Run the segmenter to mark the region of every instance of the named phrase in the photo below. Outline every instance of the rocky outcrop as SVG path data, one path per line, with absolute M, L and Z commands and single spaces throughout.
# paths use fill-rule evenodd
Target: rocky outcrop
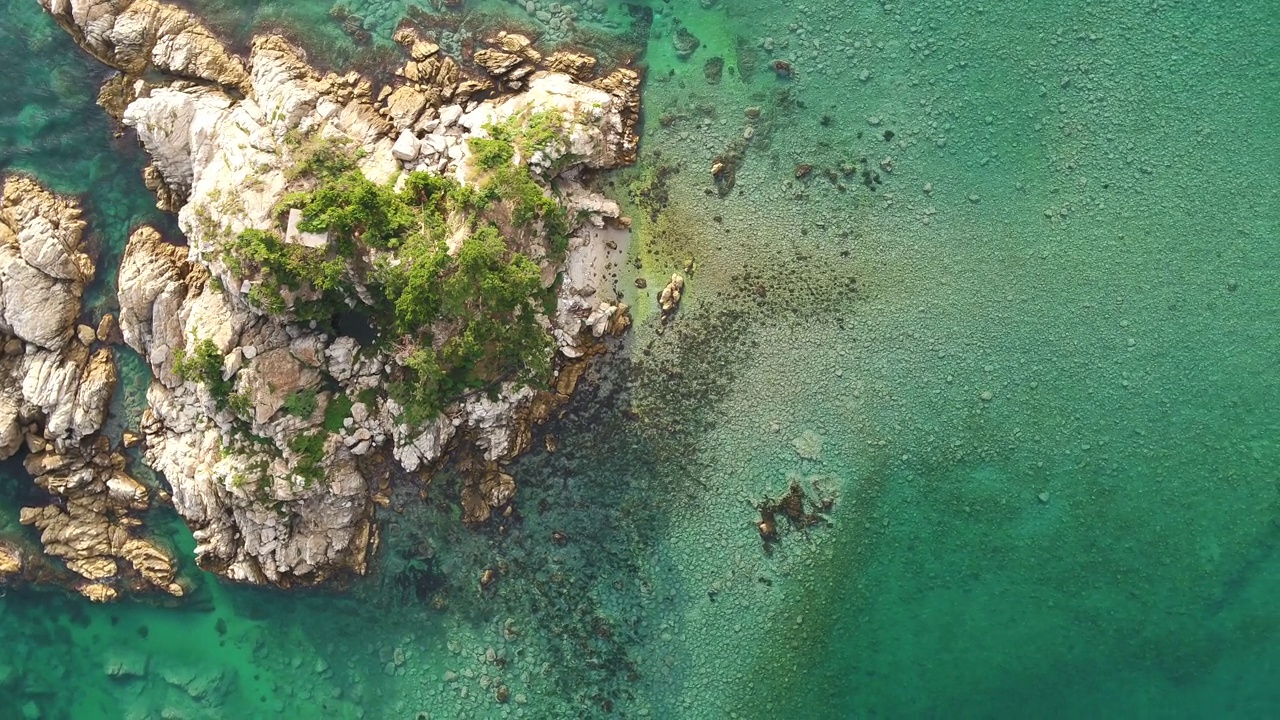
M 439 58 L 435 44 L 428 44 L 409 28 L 402 28 L 394 38 L 410 51 L 411 59 L 396 73 L 407 82 L 387 95 L 384 111 L 402 123 L 409 97 L 424 103 L 412 130 L 423 152 L 416 166 L 446 173 L 465 165 L 467 150 L 464 137 L 483 133 L 483 126 L 491 121 L 499 123 L 531 108 L 562 111 L 571 121 L 565 125 L 572 141 L 566 151 L 586 153 L 579 165 L 598 168 L 618 167 L 634 162 L 639 140 L 635 130 L 639 120 L 640 74 L 623 67 L 597 79 L 598 60 L 586 54 L 563 51 L 544 57 L 524 35 L 502 32 L 488 39 L 471 57 L 480 76 L 472 78 L 462 77 L 460 67 L 450 58 Z M 480 104 L 468 101 L 475 93 L 497 89 L 500 97 Z M 417 59 L 424 44 L 436 50 L 422 61 Z
M 669 316 L 675 313 L 682 299 L 685 282 L 684 277 L 677 273 L 672 275 L 670 280 L 666 286 L 662 289 L 658 300 L 660 308 L 664 316 Z
M 0 213 L 0 297 L 5 298 L 0 313 L 0 459 L 12 456 L 25 445 L 28 451 L 24 466 L 52 501 L 47 505 L 22 508 L 20 522 L 37 527 L 44 554 L 61 559 L 78 578 L 73 585 L 90 599 L 107 600 L 117 597 L 121 588 L 157 589 L 179 596 L 185 591 L 176 581 L 173 554 L 141 534 L 137 514 L 149 508 L 149 490 L 125 473 L 123 457 L 112 452 L 108 440 L 100 434 L 117 378 L 111 350 L 98 346 L 96 332 L 75 333 L 84 286 L 93 278 L 93 264 L 80 243 L 84 226 L 76 203 L 47 192 L 28 178 L 5 178 Z
M 84 225 L 78 208 L 72 202 L 53 196 L 25 177 L 10 177 L 4 183 L 2 207 L 3 217 L 0 221 L 0 332 L 11 334 L 21 341 L 46 350 L 60 349 L 72 335 L 83 287 L 93 276 L 92 262 L 80 249 L 79 244 Z
M 102 93 L 124 124 L 134 128 L 153 161 L 147 176 L 162 205 L 174 209 L 189 247 L 172 246 L 150 228 L 139 228 L 128 241 L 119 275 L 119 335 L 146 360 L 154 376 L 140 429 L 146 462 L 169 479 L 174 506 L 194 531 L 198 564 L 236 581 L 282 585 L 309 584 L 364 570 L 377 540 L 372 498 L 392 463 L 409 472 L 426 472 L 459 443 L 467 445 L 476 465 L 461 493 L 467 522 L 481 522 L 512 503 L 517 485 L 501 464 L 530 446 L 533 427 L 567 399 L 582 368 L 562 369 L 547 393 L 507 383 L 494 399 L 478 396 L 451 404 L 438 418 L 413 428 L 402 423 L 403 409 L 382 391 L 397 360 L 386 351 L 251 308 L 245 297 L 253 283 L 235 274 L 220 258 L 224 243 L 245 228 L 272 228 L 280 198 L 298 187 L 292 168 L 325 142 L 360 150 L 359 170 L 378 183 L 409 170 L 451 175 L 463 183 L 474 182 L 468 138 L 485 134 L 485 126 L 541 110 L 558 110 L 564 119 L 557 141 L 521 158 L 569 209 L 575 223 L 564 262 L 543 261 L 542 273 L 548 287 L 560 276 L 558 310 L 546 323 L 563 362 L 586 356 L 599 337 L 623 331 L 629 322 L 626 306 L 610 299 L 613 269 L 624 260 L 627 236 L 616 204 L 586 190 L 577 180 L 579 169 L 616 167 L 635 159 L 639 74 L 621 69 L 598 79 L 594 58 L 560 53 L 545 61 L 525 37 L 500 34 L 474 58 L 485 70 L 473 76 L 435 44 L 408 31 L 396 33 L 409 58 L 397 72 L 398 81 L 373 98 L 369 81 L 355 73 L 322 75 L 308 65 L 302 52 L 276 35 L 256 38 L 246 63 L 207 43 L 198 25 L 181 35 L 158 19 L 123 54 L 110 39 L 149 6 L 157 19 L 171 11 L 139 1 L 93 16 L 69 12 L 56 0 L 46 0 L 80 43 L 128 76 Z M 210 345 L 221 360 L 222 390 L 180 371 L 178 361 Z M 136 48 L 189 46 L 186 62 L 171 53 L 150 60 L 142 74 Z
M 73 36 L 79 45 L 103 63 L 132 76 L 139 76 L 153 70 L 178 77 L 204 80 L 230 88 L 243 88 L 247 79 L 243 64 L 220 43 L 207 28 L 188 12 L 180 7 L 148 0 L 40 0 L 41 5 Z
M 120 267 L 120 325 L 125 341 L 146 359 L 156 379 L 148 391 L 148 406 L 141 423 L 147 462 L 171 481 L 173 505 L 195 531 L 197 560 L 205 567 L 239 581 L 283 584 L 319 582 L 346 571 L 362 572 L 372 538 L 370 494 L 351 454 L 336 440 L 326 443 L 322 463 L 326 474 L 318 481 L 298 478 L 295 471 L 299 458 L 289 442 L 300 434 L 318 431 L 318 419 L 293 417 L 280 408 L 292 393 L 318 389 L 323 345 L 318 337 L 299 333 L 251 312 L 212 281 L 206 268 L 163 240 L 152 228 L 142 227 L 131 236 Z M 243 419 L 204 386 L 175 373 L 175 357 L 204 340 L 211 341 L 226 358 L 223 366 L 248 404 Z M 331 393 L 322 393 L 320 403 L 332 401 Z
M 86 457 L 86 452 L 60 453 L 51 449 L 29 455 L 24 465 L 44 490 L 65 501 L 56 504 L 23 508 L 19 520 L 38 529 L 45 554 L 64 560 L 68 568 L 84 579 L 75 584 L 78 590 L 95 600 L 116 599 L 122 587 L 135 591 L 158 589 L 178 597 L 186 593 L 183 586 L 175 580 L 176 566 L 171 552 L 154 541 L 135 534 L 142 521 L 135 515 L 149 508 L 150 490 L 125 473 L 123 456 L 111 454 L 105 438 L 99 437 L 93 445 L 93 454 Z M 126 567 L 129 575 L 121 577 Z
M 21 575 L 25 566 L 24 559 L 20 547 L 8 542 L 0 541 L 0 583 L 10 580 Z
M 568 51 L 560 51 L 553 54 L 546 59 L 545 65 L 547 70 L 567 74 L 579 80 L 587 80 L 594 76 L 598 63 L 597 59 L 587 54 Z

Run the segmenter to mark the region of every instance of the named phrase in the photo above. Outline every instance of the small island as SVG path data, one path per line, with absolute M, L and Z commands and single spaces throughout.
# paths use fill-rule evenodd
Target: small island
M 509 508 L 517 489 L 504 464 L 531 447 L 533 429 L 568 399 L 590 356 L 631 323 L 613 280 L 625 254 L 628 222 L 615 203 L 588 190 L 586 173 L 635 161 L 640 75 L 627 68 L 603 72 L 592 57 L 567 51 L 544 56 L 523 36 L 499 32 L 468 58 L 450 58 L 408 24 L 395 33 L 406 58 L 393 81 L 379 88 L 358 73 L 322 74 L 308 64 L 303 52 L 278 35 L 258 36 L 247 59 L 239 58 L 184 9 L 147 0 L 94 4 L 91 14 L 41 0 L 84 49 L 119 72 L 104 85 L 99 102 L 123 127 L 134 130 L 151 159 L 144 178 L 162 208 L 176 213 L 186 244 L 144 225 L 128 239 L 118 278 L 119 320 L 79 338 L 73 328 L 84 283 L 69 293 L 77 305 L 44 346 L 6 319 L 6 356 L 75 352 L 80 389 L 55 404 L 14 407 L 5 446 L 11 455 L 25 439 L 37 464 L 36 446 L 83 458 L 85 483 L 43 483 L 53 501 L 24 511 L 23 520 L 40 528 L 45 553 L 65 558 L 76 588 L 95 601 L 146 588 L 183 595 L 169 551 L 147 541 L 142 523 L 119 508 L 145 509 L 152 501 L 147 487 L 126 475 L 119 451 L 100 431 L 107 404 L 87 366 L 115 376 L 108 344 L 117 338 L 142 357 L 153 376 L 137 434 L 126 438 L 168 482 L 173 506 L 194 532 L 196 563 L 231 580 L 284 587 L 315 584 L 364 573 L 378 540 L 374 512 L 394 479 L 416 474 L 422 482 L 456 451 L 469 458 L 461 498 L 464 522 L 476 525 Z M 51 213 L 74 213 L 74 202 L 44 194 L 45 215 L 21 212 L 17 195 L 45 192 L 23 178 L 9 178 L 3 210 L 16 239 L 40 233 Z M 89 492 L 113 501 L 98 513 L 115 537 L 64 548 L 85 523 L 75 511 Z M 63 251 L 57 262 L 76 266 L 80 229 L 61 224 L 76 242 L 46 243 Z M 93 420 L 65 429 L 57 414 L 83 415 L 81 396 L 98 408 Z M 29 363 L 11 369 L 7 380 L 24 389 L 33 382 Z M 26 572 L 21 552 L 8 548 L 4 567 Z M 38 310 L 8 304 L 5 317 Z

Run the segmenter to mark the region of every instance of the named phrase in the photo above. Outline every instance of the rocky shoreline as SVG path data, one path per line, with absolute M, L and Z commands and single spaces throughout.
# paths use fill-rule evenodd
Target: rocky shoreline
M 5 178 L 0 206 L 0 369 L 0 458 L 10 458 L 26 447 L 25 467 L 48 502 L 21 509 L 20 523 L 37 528 L 45 555 L 60 559 L 74 575 L 64 576 L 14 543 L 0 548 L 0 580 L 20 576 L 59 578 L 90 599 L 100 601 L 115 599 L 122 589 L 157 590 L 181 597 L 186 591 L 175 579 L 176 562 L 170 550 L 147 536 L 139 515 L 151 504 L 151 491 L 125 471 L 125 458 L 101 432 L 118 376 L 109 342 L 115 339 L 114 320 L 105 315 L 97 330 L 77 323 L 84 289 L 94 276 L 94 267 L 82 244 L 84 225 L 76 202 L 51 194 L 27 178 Z
M 603 337 L 623 332 L 631 322 L 612 280 L 624 257 L 628 223 L 615 203 L 585 190 L 580 171 L 624 166 L 635 159 L 640 76 L 627 68 L 601 74 L 593 57 L 572 53 L 541 54 L 522 36 L 499 33 L 467 59 L 452 59 L 407 25 L 395 34 L 407 57 L 394 82 L 379 89 L 357 73 L 321 75 L 307 64 L 305 54 L 278 36 L 257 37 L 247 60 L 236 56 L 184 9 L 147 0 L 128 2 L 41 0 L 41 4 L 94 57 L 120 72 L 104 85 L 99 103 L 121 123 L 135 131 L 152 160 L 144 175 L 161 208 L 176 212 L 188 245 L 173 245 L 148 226 L 131 234 L 119 272 L 119 334 L 147 363 L 153 376 L 140 428 L 145 462 L 167 478 L 174 507 L 195 533 L 197 564 L 234 581 L 288 587 L 364 573 L 378 540 L 373 515 L 394 474 L 415 473 L 424 484 L 454 448 L 466 448 L 469 471 L 461 493 L 464 521 L 476 524 L 510 508 L 517 486 L 503 465 L 530 447 L 533 428 L 564 403 Z M 237 232 L 271 228 L 281 199 L 301 186 L 293 173 L 300 145 L 315 137 L 356 147 L 359 170 L 374 183 L 393 182 L 414 171 L 452 178 L 465 187 L 477 182 L 470 139 L 487 137 L 494 126 L 544 111 L 557 113 L 556 142 L 513 160 L 526 166 L 572 221 L 563 258 L 548 253 L 538 262 L 544 287 L 556 293 L 555 310 L 541 319 L 554 344 L 554 375 L 544 390 L 506 381 L 491 395 L 470 393 L 421 426 L 404 422 L 404 408 L 383 391 L 400 358 L 384 343 L 353 337 L 287 313 L 265 313 L 247 299 L 258 280 L 236 274 L 226 261 L 226 245 Z M 77 248 L 82 225 L 72 203 L 52 197 L 24 178 L 6 180 L 2 244 L 12 258 L 0 273 L 4 293 L 33 281 L 66 299 L 51 316 L 48 303 L 8 301 L 3 305 L 4 376 L 22 402 L 0 401 L 0 421 L 10 417 L 0 444 L 11 455 L 26 442 L 28 468 L 54 501 L 23 512 L 23 521 L 40 529 L 45 553 L 64 559 L 83 579 L 78 588 L 93 600 L 108 600 L 143 584 L 180 596 L 172 555 L 146 539 L 136 513 L 151 502 L 146 488 L 123 473 L 123 462 L 99 434 L 116 376 L 110 350 L 74 329 L 79 297 L 94 268 Z M 206 346 L 237 402 L 233 408 L 183 370 L 182 363 Z M 305 479 L 296 437 L 319 437 L 319 482 Z M 23 573 L 31 559 L 4 550 L 0 573 Z M 68 543 L 66 536 L 102 526 L 107 543 Z M 315 399 L 303 412 L 290 399 L 305 395 Z

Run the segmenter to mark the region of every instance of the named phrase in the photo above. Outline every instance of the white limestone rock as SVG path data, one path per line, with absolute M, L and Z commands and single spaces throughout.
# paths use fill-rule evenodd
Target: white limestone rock
M 419 142 L 417 138 L 411 130 L 405 128 L 400 134 L 392 148 L 392 155 L 397 159 L 405 163 L 412 163 L 419 156 Z
M 392 399 L 356 403 L 341 432 L 322 436 L 324 478 L 302 478 L 293 441 L 318 432 L 322 411 L 302 419 L 281 411 L 291 394 L 320 388 L 321 375 L 331 377 L 352 400 L 368 388 L 382 391 L 395 360 L 348 337 L 332 338 L 254 311 L 243 296 L 253 286 L 219 261 L 221 242 L 246 228 L 272 228 L 276 204 L 298 184 L 289 175 L 303 144 L 323 137 L 361 149 L 360 169 L 372 182 L 385 182 L 404 167 L 451 173 L 468 183 L 469 136 L 483 133 L 484 124 L 543 109 L 560 109 L 566 119 L 562 141 L 536 150 L 536 169 L 543 181 L 560 182 L 572 217 L 582 216 L 563 266 L 543 268 L 552 279 L 562 269 L 561 310 L 548 322 L 563 355 L 582 355 L 584 333 L 600 335 L 623 310 L 603 299 L 620 243 L 605 220 L 618 216 L 619 208 L 560 175 L 576 166 L 613 167 L 634 157 L 638 75 L 623 70 L 589 85 L 561 72 L 522 73 L 523 92 L 479 101 L 472 94 L 482 85 L 466 78 L 455 61 L 419 47 L 413 73 L 432 72 L 431 85 L 404 85 L 375 104 L 366 81 L 355 74 L 322 76 L 305 63 L 301 52 L 276 35 L 256 38 L 247 63 L 201 40 L 202 27 L 147 26 L 140 8 L 155 7 L 154 1 L 42 0 L 89 50 L 118 68 L 139 68 L 140 47 L 160 48 L 140 64 L 153 70 L 136 82 L 122 118 L 137 130 L 157 173 L 178 199 L 178 221 L 190 250 L 167 245 L 149 228 L 131 236 L 120 270 L 120 327 L 125 341 L 145 358 L 154 375 L 144 416 L 145 458 L 171 482 L 174 506 L 192 528 L 200 565 L 236 581 L 285 584 L 319 582 L 342 572 L 363 572 L 371 543 L 372 498 L 355 458 L 389 445 L 393 459 L 410 472 L 427 469 L 463 433 L 475 439 L 488 461 L 502 460 L 528 440 L 523 418 L 536 394 L 532 389 L 506 385 L 497 400 L 476 397 L 454 405 L 420 428 L 399 424 L 401 410 Z M 223 377 L 231 384 L 240 411 L 174 372 L 175 356 L 208 339 L 224 356 Z M 502 481 L 489 495 L 508 501 L 515 485 Z M 259 440 L 249 443 L 234 428 L 245 426 Z M 161 10 L 156 14 L 179 19 L 185 11 Z M 531 64 L 537 54 L 527 47 L 518 49 Z M 54 387 L 57 365 L 45 371 Z M 0 404 L 0 432 L 8 410 Z

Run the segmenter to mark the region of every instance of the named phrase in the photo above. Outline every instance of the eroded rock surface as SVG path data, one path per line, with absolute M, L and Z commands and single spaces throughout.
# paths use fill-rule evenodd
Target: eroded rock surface
M 83 222 L 75 202 L 53 195 L 25 177 L 7 177 L 0 206 L 0 338 L 0 458 L 11 457 L 26 445 L 25 467 L 51 499 L 48 505 L 22 508 L 20 521 L 39 530 L 44 554 L 61 559 L 79 578 L 75 588 L 93 600 L 113 600 L 123 588 L 157 589 L 179 596 L 185 591 L 176 581 L 173 554 L 143 534 L 137 514 L 149 508 L 149 490 L 125 472 L 123 457 L 112 452 L 108 440 L 100 434 L 117 378 L 112 351 L 98 344 L 91 328 L 86 342 L 74 332 L 85 285 L 93 279 L 93 263 L 82 247 Z M 5 551 L 0 575 L 22 571 L 21 555 Z

